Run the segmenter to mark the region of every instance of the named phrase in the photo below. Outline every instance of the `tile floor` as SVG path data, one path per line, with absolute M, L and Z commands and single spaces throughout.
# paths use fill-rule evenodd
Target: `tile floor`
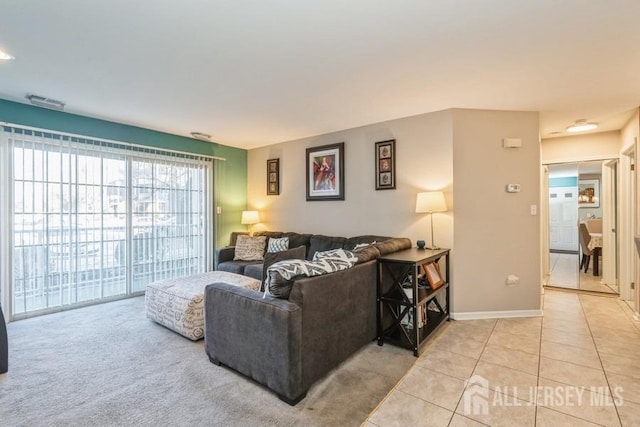
M 640 322 L 634 321 L 631 310 L 616 297 L 588 295 L 562 291 L 547 290 L 543 298 L 544 317 L 530 318 L 453 321 L 431 341 L 408 373 L 371 414 L 363 426 L 513 426 L 640 426 Z
M 592 268 L 593 258 L 586 274 L 583 269 L 579 271 L 579 254 L 550 253 L 550 277 L 548 283 L 549 286 L 609 293 L 618 293 L 618 290 L 601 283 L 602 276 L 594 276 Z M 602 273 L 602 257 L 600 257 L 600 270 Z

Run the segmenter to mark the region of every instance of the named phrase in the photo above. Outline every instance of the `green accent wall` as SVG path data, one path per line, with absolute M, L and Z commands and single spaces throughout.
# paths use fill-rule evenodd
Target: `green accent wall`
M 0 99 L 0 122 L 4 122 L 63 132 L 174 150 L 225 158 L 224 162 L 215 162 L 216 166 L 221 165 L 215 175 L 216 181 L 214 185 L 215 197 L 222 212 L 218 217 L 218 232 L 215 238 L 217 247 L 228 244 L 230 232 L 246 228 L 240 224 L 241 212 L 246 209 L 247 199 L 247 150 L 201 141 L 186 137 L 118 123 L 52 110 Z
M 560 177 L 558 178 L 550 178 L 549 181 L 549 186 L 550 188 L 561 187 L 577 187 L 578 185 L 578 177 Z

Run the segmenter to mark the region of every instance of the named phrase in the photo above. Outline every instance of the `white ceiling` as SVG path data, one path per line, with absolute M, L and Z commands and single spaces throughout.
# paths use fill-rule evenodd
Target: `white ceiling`
M 640 0 L 400 0 L 226 0 L 55 0 L 3 0 L 1 9 L 0 48 L 17 57 L 14 61 L 0 63 L 0 98 L 24 102 L 26 92 L 66 101 L 65 111 L 185 135 L 195 130 L 213 135 L 212 141 L 243 148 L 250 148 L 453 107 L 539 111 L 542 138 L 563 129 L 580 117 L 601 123 L 598 131 L 620 129 L 640 104 Z

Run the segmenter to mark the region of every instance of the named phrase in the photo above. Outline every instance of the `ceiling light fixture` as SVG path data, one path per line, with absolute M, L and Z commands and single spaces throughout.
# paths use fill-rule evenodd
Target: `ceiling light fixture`
M 200 132 L 192 132 L 190 133 L 193 138 L 206 141 L 210 141 L 211 137 L 211 135 Z
M 27 99 L 34 105 L 41 107 L 62 111 L 65 107 L 65 103 L 61 101 L 37 95 L 32 94 L 28 94 L 24 97 Z
M 15 59 L 15 57 L 1 50 L 0 51 L 0 60 L 11 60 Z
M 585 119 L 576 120 L 574 124 L 566 128 L 566 131 L 572 133 L 579 132 L 583 132 L 591 130 L 598 128 L 598 123 L 594 122 L 589 122 Z

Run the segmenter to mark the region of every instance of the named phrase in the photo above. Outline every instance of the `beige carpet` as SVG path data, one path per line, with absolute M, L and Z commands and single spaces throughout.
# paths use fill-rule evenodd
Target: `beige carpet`
M 380 347 L 373 342 L 362 349 L 324 379 L 314 385 L 304 400 L 294 407 L 285 404 L 267 389 L 228 369 L 211 364 L 205 354 L 203 341 L 193 342 L 144 318 L 144 297 L 139 297 L 15 322 L 8 324 L 9 346 L 9 373 L 0 376 L 0 424 L 10 426 L 176 426 L 196 425 L 353 426 L 360 425 L 416 360 L 410 351 L 387 345 Z

